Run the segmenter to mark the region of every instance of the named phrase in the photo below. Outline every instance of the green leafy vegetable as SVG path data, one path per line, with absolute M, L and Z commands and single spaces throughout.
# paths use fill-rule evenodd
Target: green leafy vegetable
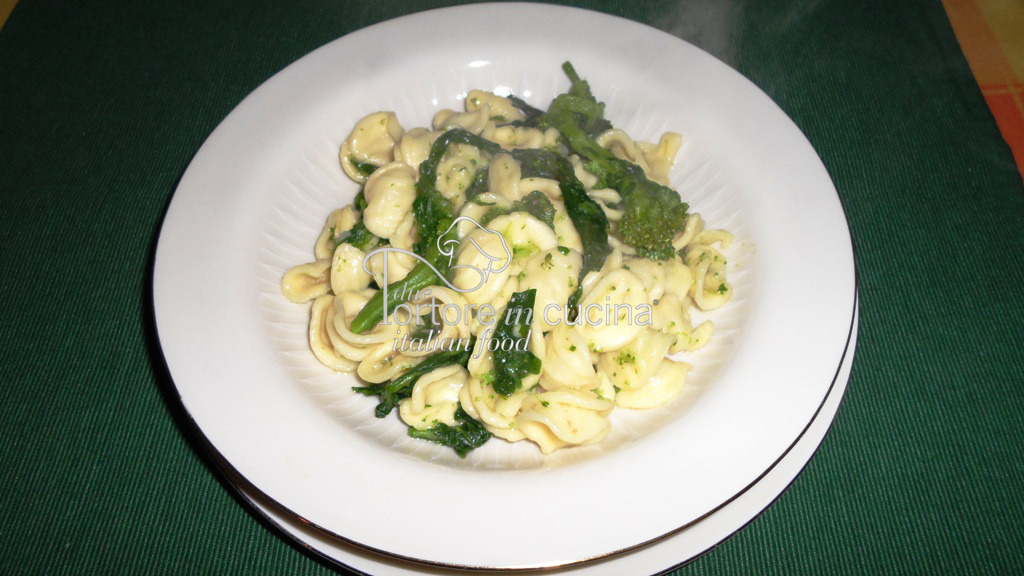
M 485 164 L 478 167 L 474 175 L 474 179 L 470 184 L 466 191 L 466 196 L 467 200 L 476 202 L 476 197 L 489 191 L 489 166 Z
M 356 160 L 354 156 L 349 156 L 348 159 L 354 168 L 363 175 L 368 176 L 372 174 L 379 167 L 371 163 L 366 163 Z
M 493 390 L 507 397 L 521 387 L 522 381 L 527 375 L 541 373 L 542 361 L 529 350 L 530 324 L 532 320 L 536 293 L 536 288 L 524 291 L 514 293 L 508 303 L 502 322 L 496 330 L 493 336 L 499 343 L 493 354 L 494 369 Z M 510 341 L 509 345 L 502 345 Z
M 368 203 L 365 198 L 365 189 L 362 187 L 355 197 L 353 201 L 353 206 L 361 213 L 365 211 L 368 205 Z
M 511 103 L 525 115 L 524 120 L 513 122 L 513 125 L 536 126 L 537 120 L 544 112 L 544 111 L 533 106 L 524 100 L 514 95 L 509 95 L 508 98 Z
M 671 258 L 675 251 L 671 243 L 675 235 L 684 229 L 688 207 L 674 190 L 649 180 L 639 166 L 616 157 L 597 143 L 592 136 L 610 128 L 611 124 L 603 118 L 604 106 L 593 97 L 588 83 L 580 78 L 567 61 L 562 68 L 572 82 L 569 92 L 556 97 L 547 112 L 535 119 L 537 127 L 556 127 L 565 139 L 571 150 L 587 160 L 586 167 L 600 179 L 604 185 L 618 191 L 621 197 L 621 208 L 624 213 L 619 225 L 619 232 L 626 244 L 636 249 L 642 256 L 655 259 Z
M 488 211 L 483 217 L 480 224 L 485 226 L 496 217 L 516 212 L 526 212 L 545 223 L 549 228 L 554 229 L 554 219 L 556 212 L 554 206 L 544 193 L 535 190 L 526 196 L 514 202 L 510 207 L 506 208 L 495 207 Z
M 334 239 L 335 247 L 347 243 L 364 252 L 367 252 L 377 247 L 381 243 L 381 239 L 368 230 L 363 222 L 359 221 L 351 229 L 344 232 Z
M 570 62 L 565 62 L 562 67 L 571 82 L 571 86 L 568 92 L 558 95 L 553 101 L 547 112 L 537 118 L 537 126 L 543 128 L 554 127 L 560 130 L 566 121 L 571 122 L 575 126 L 583 130 L 585 134 L 591 136 L 599 134 L 611 128 L 611 123 L 604 118 L 604 104 L 596 100 L 592 93 L 588 82 L 580 78 Z
M 410 427 L 408 433 L 410 437 L 426 440 L 450 447 L 454 450 L 459 457 L 464 458 L 469 452 L 485 443 L 491 436 L 484 426 L 468 415 L 460 404 L 455 413 L 455 419 L 460 423 L 455 427 L 438 421 L 431 429 L 422 430 Z
M 418 321 L 414 331 L 409 336 L 409 340 L 425 340 L 433 334 L 438 333 L 443 329 L 444 325 L 439 314 L 435 319 L 434 314 L 427 313 L 421 316 Z

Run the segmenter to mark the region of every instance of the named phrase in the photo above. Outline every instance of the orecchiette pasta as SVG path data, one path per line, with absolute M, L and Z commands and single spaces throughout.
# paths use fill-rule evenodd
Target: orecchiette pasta
M 522 410 L 516 420 L 517 427 L 524 436 L 537 443 L 545 454 L 565 446 L 591 444 L 602 441 L 610 429 L 610 423 L 607 416 L 614 406 L 612 401 L 598 397 L 594 392 L 563 389 L 552 391 L 547 391 L 528 396 L 522 403 Z
M 299 265 L 290 269 L 284 274 L 281 285 L 282 292 L 290 301 L 298 303 L 307 302 L 330 292 L 330 274 L 331 260 L 326 259 Z
M 395 151 L 395 159 L 404 163 L 416 171 L 417 179 L 420 164 L 427 159 L 430 149 L 440 132 L 436 132 L 420 127 L 416 127 L 404 133 L 401 139 L 396 146 Z
M 327 220 L 315 245 L 314 252 L 317 260 L 324 260 L 331 259 L 336 245 L 336 239 L 344 233 L 352 229 L 359 219 L 359 214 L 352 205 L 332 211 Z
M 601 353 L 596 367 L 605 374 L 616 388 L 621 391 L 642 388 L 647 384 L 666 358 L 673 341 L 673 336 L 648 328 L 641 331 L 631 343 L 617 351 Z
M 367 172 L 360 165 L 380 166 L 394 161 L 394 146 L 405 132 L 393 112 L 378 112 L 367 115 L 359 121 L 341 147 L 339 155 L 342 167 L 347 175 L 357 182 L 364 182 L 367 178 Z
M 493 435 L 511 442 L 530 441 L 544 453 L 601 442 L 613 428 L 615 409 L 650 409 L 670 402 L 681 392 L 692 365 L 676 355 L 691 354 L 707 344 L 716 330 L 710 319 L 693 326 L 690 311 L 720 308 L 732 298 L 726 255 L 734 238 L 726 230 L 706 229 L 700 214 L 680 212 L 653 251 L 629 236 L 628 226 L 636 226 L 629 195 L 667 187 L 683 138 L 670 131 L 647 143 L 601 120 L 583 132 L 584 147 L 573 126 L 548 120 L 559 100 L 542 116 L 518 99 L 471 89 L 460 110 L 437 110 L 430 126 L 405 130 L 393 112 L 374 112 L 360 119 L 339 147 L 340 168 L 362 188 L 357 201 L 331 212 L 314 243 L 313 260 L 284 271 L 280 290 L 292 302 L 310 302 L 309 345 L 316 359 L 332 370 L 355 374 L 364 385 L 355 390 L 378 398 L 377 416 L 396 410 L 412 436 L 449 444 L 461 456 Z M 587 90 L 575 90 L 571 106 L 585 105 Z M 572 107 L 573 123 L 592 113 Z M 635 178 L 643 185 L 623 186 L 626 178 Z M 615 166 L 632 166 L 613 178 Z
M 452 202 L 454 211 L 458 212 L 466 201 L 466 192 L 474 181 L 478 168 L 482 166 L 485 161 L 479 149 L 473 146 L 457 144 L 451 147 L 438 165 L 436 187 L 445 198 Z
M 562 323 L 550 330 L 545 338 L 545 349 L 547 365 L 541 375 L 540 384 L 545 390 L 555 390 L 563 388 L 590 390 L 597 388 L 601 383 L 594 365 L 595 361 L 581 333 L 568 324 Z
M 434 370 L 422 376 L 414 385 L 410 397 L 401 401 L 399 405 L 400 418 L 409 426 L 420 429 L 427 429 L 439 422 L 449 425 L 455 425 L 455 413 L 458 407 L 461 389 L 468 381 L 469 375 L 467 370 L 460 366 L 446 366 Z
M 599 276 L 584 292 L 579 311 L 582 321 L 577 329 L 583 334 L 589 348 L 595 352 L 607 352 L 617 350 L 629 344 L 651 320 L 647 292 L 642 281 L 633 273 L 621 267 Z
M 637 409 L 649 409 L 665 404 L 680 393 L 685 383 L 685 379 L 691 368 L 689 363 L 667 360 L 662 362 L 655 374 L 640 388 L 619 390 L 615 396 L 615 404 L 626 408 Z
M 353 370 L 358 364 L 338 353 L 334 346 L 330 333 L 333 328 L 334 302 L 334 295 L 325 294 L 315 299 L 311 308 L 311 318 L 309 328 L 309 340 L 311 349 L 318 360 L 332 369 L 345 372 Z
M 668 185 L 668 177 L 683 140 L 679 134 L 669 132 L 663 134 L 657 145 L 643 142 L 637 142 L 637 146 L 641 151 L 649 167 L 651 179 L 664 185 Z
M 474 134 L 479 134 L 487 126 L 490 121 L 491 115 L 489 104 L 486 103 L 478 108 L 461 113 L 449 110 L 442 110 L 435 115 L 433 122 L 434 128 L 441 131 L 452 128 L 462 128 Z
M 416 172 L 404 163 L 394 162 L 377 169 L 366 182 L 364 189 L 364 195 L 367 205 L 362 215 L 363 223 L 370 232 L 382 238 L 389 238 L 395 233 L 403 219 L 409 214 L 416 196 Z
M 471 90 L 466 97 L 465 104 L 467 111 L 474 111 L 481 108 L 485 105 L 489 106 L 491 117 L 499 120 L 504 123 L 517 122 L 525 119 L 525 115 L 507 98 L 497 95 L 493 93 L 480 90 Z

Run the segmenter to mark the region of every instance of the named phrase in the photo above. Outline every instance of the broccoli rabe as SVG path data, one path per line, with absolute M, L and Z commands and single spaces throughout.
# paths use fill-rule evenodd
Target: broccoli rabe
M 381 239 L 368 230 L 360 216 L 360 220 L 350 229 L 339 234 L 335 238 L 335 228 L 331 226 L 330 233 L 332 238 L 334 238 L 334 247 L 347 243 L 364 252 L 368 252 L 381 244 Z M 366 211 L 367 204 L 365 197 L 364 191 L 360 190 L 353 201 L 353 205 L 361 214 Z
M 662 259 L 671 258 L 675 251 L 672 245 L 673 238 L 685 227 L 688 205 L 682 201 L 676 191 L 648 179 L 639 166 L 616 157 L 597 143 L 592 136 L 612 126 L 603 117 L 604 106 L 591 95 L 589 84 L 578 76 L 568 61 L 562 67 L 572 83 L 569 92 L 556 97 L 547 111 L 535 119 L 537 127 L 553 127 L 559 130 L 571 150 L 586 160 L 585 168 L 599 177 L 600 185 L 618 190 L 621 198 L 620 209 L 624 211 L 617 230 L 625 243 L 634 248 L 644 257 Z
M 368 176 L 374 173 L 379 166 L 371 163 L 365 163 L 358 160 L 353 156 L 349 156 L 348 160 L 357 171 L 365 176 Z
M 544 193 L 536 189 L 524 197 L 516 201 L 508 208 L 495 207 L 487 211 L 479 223 L 484 227 L 496 217 L 516 212 L 526 212 L 545 223 L 549 228 L 554 229 L 554 219 L 556 212 L 554 206 Z
M 539 374 L 542 367 L 542 361 L 529 350 L 530 324 L 532 320 L 536 293 L 536 288 L 514 293 L 508 302 L 503 320 L 494 333 L 493 338 L 500 343 L 493 351 L 494 377 L 491 383 L 494 391 L 507 397 L 521 387 L 523 378 L 531 374 Z M 503 342 L 511 340 L 511 344 L 507 349 Z
M 380 243 L 381 239 L 368 230 L 363 222 L 359 221 L 349 230 L 342 232 L 338 237 L 334 239 L 335 247 L 345 243 L 349 244 L 365 253 L 377 247 Z M 331 232 L 333 236 L 333 227 Z
M 448 425 L 442 422 L 436 422 L 431 428 L 423 430 L 411 427 L 407 430 L 410 437 L 426 440 L 450 447 L 454 450 L 459 457 L 464 458 L 472 450 L 480 446 L 490 439 L 491 435 L 482 424 L 476 421 L 465 412 L 460 404 L 454 415 L 459 424 L 455 426 Z

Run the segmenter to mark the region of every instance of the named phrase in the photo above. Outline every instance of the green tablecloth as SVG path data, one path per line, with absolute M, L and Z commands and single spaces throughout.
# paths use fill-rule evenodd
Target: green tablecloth
M 0 300 L 3 304 L 0 376 L 0 574 L 327 574 L 334 568 L 283 538 L 241 503 L 202 453 L 164 369 L 148 309 L 153 246 L 176 182 L 206 136 L 253 88 L 310 50 L 369 24 L 440 5 L 436 2 L 218 2 L 20 0 L 0 35 Z M 1024 193 L 1021 179 L 961 53 L 940 3 L 839 0 L 828 2 L 613 1 L 572 3 L 654 25 L 702 47 L 742 72 L 776 100 L 805 132 L 834 178 L 851 226 L 857 256 L 862 310 L 859 349 L 847 397 L 819 453 L 787 493 L 741 533 L 675 574 L 1004 573 L 1024 571 L 1024 457 Z

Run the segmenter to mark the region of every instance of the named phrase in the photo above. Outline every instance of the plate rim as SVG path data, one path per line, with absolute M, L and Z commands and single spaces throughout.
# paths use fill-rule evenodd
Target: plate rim
M 847 367 L 851 370 L 837 403 L 835 412 L 831 414 L 822 437 L 818 439 L 808 458 L 770 501 L 757 509 L 752 516 L 709 547 L 656 573 L 665 574 L 693 562 L 736 535 L 773 505 L 796 481 L 813 459 L 831 428 L 845 398 L 856 354 L 856 347 L 860 321 L 860 301 L 858 296 L 855 300 L 846 344 L 841 361 L 829 386 L 829 391 L 800 435 L 764 473 L 732 497 L 701 517 L 651 540 L 597 557 L 541 568 L 556 573 L 567 568 L 586 567 L 614 557 L 632 554 L 679 536 L 688 529 L 705 520 L 737 501 L 777 469 L 780 465 L 806 437 L 807 433 L 814 425 L 834 393 L 840 377 Z M 286 520 L 300 524 L 321 533 L 326 537 L 381 557 L 406 563 L 413 567 L 456 570 L 461 573 L 488 572 L 532 572 L 533 568 L 489 568 L 479 569 L 453 564 L 440 563 L 407 557 L 364 545 L 308 521 L 301 515 L 289 509 L 250 482 L 220 453 L 194 420 L 182 402 L 182 408 L 200 439 L 205 450 L 238 497 L 242 498 L 251 510 L 273 526 L 280 536 L 297 544 L 330 563 L 361 574 L 371 574 L 330 556 L 297 536 L 269 515 L 256 498 L 265 500 L 286 516 Z

